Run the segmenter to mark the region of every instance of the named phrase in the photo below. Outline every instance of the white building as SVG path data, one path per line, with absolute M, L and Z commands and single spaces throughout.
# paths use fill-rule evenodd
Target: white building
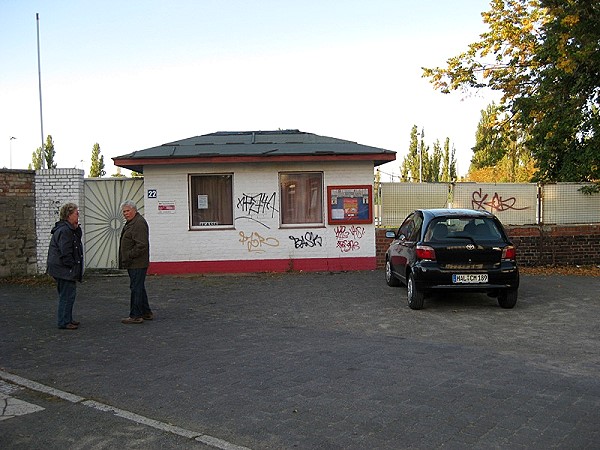
M 311 271 L 366 270 L 376 268 L 373 181 L 373 167 L 395 160 L 395 152 L 338 139 L 292 130 L 275 131 L 219 132 L 173 142 L 113 158 L 115 165 L 143 173 L 145 193 L 145 216 L 150 228 L 150 274 L 218 272 Z

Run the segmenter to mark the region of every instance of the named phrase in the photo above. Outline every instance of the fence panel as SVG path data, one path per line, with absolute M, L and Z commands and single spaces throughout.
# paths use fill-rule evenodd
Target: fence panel
M 446 208 L 448 205 L 449 185 L 445 183 L 381 183 L 381 227 L 398 227 L 409 213 L 420 208 Z
M 543 186 L 542 205 L 542 218 L 544 224 L 571 224 L 596 223 L 600 222 L 600 194 L 587 195 L 578 190 L 587 184 L 571 183 L 559 183 L 557 184 L 548 184 Z
M 144 179 L 114 178 L 109 179 L 101 178 L 88 178 L 84 180 L 85 194 L 85 226 L 84 230 L 86 267 L 95 269 L 116 268 L 118 264 L 118 250 L 120 234 L 124 221 L 119 205 L 126 200 L 133 200 L 137 204 L 139 212 L 143 215 L 144 207 Z
M 536 184 L 530 183 L 458 183 L 454 185 L 452 207 L 457 208 L 463 208 L 489 211 L 496 215 L 505 225 L 515 225 L 536 224 L 538 215 L 538 201 L 537 196 L 538 188 Z

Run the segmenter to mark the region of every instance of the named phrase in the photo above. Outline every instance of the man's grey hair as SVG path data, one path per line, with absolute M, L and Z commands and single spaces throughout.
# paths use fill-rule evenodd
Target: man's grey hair
M 137 211 L 137 206 L 135 202 L 131 200 L 125 200 L 125 201 L 121 203 L 120 208 L 122 209 L 123 207 L 127 206 Z

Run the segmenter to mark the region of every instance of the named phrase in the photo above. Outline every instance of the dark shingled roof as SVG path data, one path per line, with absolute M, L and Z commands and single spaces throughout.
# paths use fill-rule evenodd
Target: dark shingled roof
M 113 158 L 115 165 L 143 173 L 143 165 L 236 162 L 243 161 L 262 162 L 283 161 L 372 160 L 375 166 L 395 160 L 395 151 L 362 145 L 355 142 L 312 134 L 295 130 L 218 132 L 175 141 Z

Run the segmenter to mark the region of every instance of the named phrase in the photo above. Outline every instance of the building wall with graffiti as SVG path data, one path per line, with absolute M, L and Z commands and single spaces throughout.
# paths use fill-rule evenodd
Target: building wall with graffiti
M 367 223 L 329 223 L 327 186 L 368 185 L 370 193 L 373 180 L 372 162 L 358 162 L 339 163 L 319 162 L 273 164 L 220 164 L 196 166 L 189 165 L 146 167 L 144 173 L 145 189 L 150 193 L 145 200 L 145 215 L 151 230 L 151 273 L 248 272 L 298 270 L 367 270 L 376 268 L 375 247 L 375 226 L 372 219 Z M 321 172 L 322 223 L 308 226 L 282 224 L 280 174 L 290 172 Z M 202 222 L 200 227 L 194 227 L 190 218 L 196 202 L 206 206 L 217 199 L 209 195 L 192 195 L 190 188 L 190 177 L 199 174 L 226 174 L 232 176 L 232 198 L 233 220 L 230 226 Z M 369 200 L 361 198 L 361 202 Z

